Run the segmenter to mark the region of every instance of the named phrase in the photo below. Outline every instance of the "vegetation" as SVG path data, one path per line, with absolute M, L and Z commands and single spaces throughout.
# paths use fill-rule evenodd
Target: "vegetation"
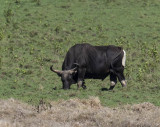
M 12 97 L 34 105 L 38 105 L 41 99 L 47 102 L 54 100 L 74 98 L 87 98 L 90 96 L 98 96 L 100 99 L 103 105 L 114 106 L 144 102 L 150 102 L 160 106 L 159 97 L 160 99 L 160 79 L 159 81 L 160 73 L 160 27 L 160 17 L 159 12 L 160 4 L 158 0 L 86 0 L 15 0 L 4 0 L 0 2 L 0 54 L 1 61 L 0 68 L 0 98 L 6 99 Z M 61 89 L 62 85 L 60 78 L 54 73 L 49 70 L 49 66 L 53 64 L 55 69 L 60 69 L 66 53 L 70 47 L 78 43 L 89 43 L 95 45 L 115 45 L 122 46 L 125 50 L 127 54 L 127 57 L 125 73 L 128 87 L 124 89 L 121 86 L 119 82 L 113 91 L 101 91 L 101 88 L 107 87 L 108 89 L 110 83 L 108 77 L 103 81 L 90 79 L 86 81 L 87 90 L 77 90 L 76 85 L 72 85 L 71 90 L 66 91 Z
M 46 106 L 46 104 L 42 103 L 38 106 L 38 110 L 33 106 L 21 102 L 13 99 L 13 98 L 5 100 L 0 100 L 0 107 L 1 117 L 0 126 L 3 127 L 25 127 L 29 125 L 33 127 L 56 127 L 93 127 L 158 127 L 160 122 L 160 107 L 154 106 L 153 104 L 149 103 L 145 103 L 129 105 L 111 108 L 102 106 L 98 97 L 91 97 L 88 99 L 76 99 L 78 98 L 71 99 L 64 101 L 58 101 L 54 102 L 54 101 L 50 103 L 50 106 Z

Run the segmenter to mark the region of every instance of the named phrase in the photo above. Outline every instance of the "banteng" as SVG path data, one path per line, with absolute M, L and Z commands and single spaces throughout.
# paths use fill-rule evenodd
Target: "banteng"
M 79 88 L 81 87 L 85 89 L 86 87 L 84 84 L 84 79 L 92 78 L 95 79 L 100 79 L 104 80 L 109 74 L 110 76 L 110 82 L 111 82 L 109 90 L 112 90 L 115 86 L 117 82 L 117 77 L 123 87 L 127 85 L 126 84 L 125 78 L 123 73 L 126 59 L 126 54 L 124 50 L 120 47 L 115 46 L 111 45 L 107 46 L 93 46 L 89 44 L 77 44 L 72 47 L 71 47 L 67 53 L 62 66 L 62 71 L 53 69 L 53 65 L 50 67 L 51 71 L 52 71 L 58 74 L 61 78 L 63 85 L 63 89 L 70 89 L 71 84 L 77 83 L 77 87 Z

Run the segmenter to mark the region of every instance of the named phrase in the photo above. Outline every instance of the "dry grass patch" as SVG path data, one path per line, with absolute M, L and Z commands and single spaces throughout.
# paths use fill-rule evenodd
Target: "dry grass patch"
M 18 101 L 13 99 L 5 100 L 0 100 L 0 126 L 7 127 L 29 127 L 27 126 L 34 127 L 77 127 L 159 127 L 160 125 L 160 108 L 153 105 L 153 104 L 145 102 L 146 103 L 131 105 L 127 105 L 122 107 L 114 108 L 103 107 L 100 103 L 100 102 L 99 98 L 95 97 L 91 97 L 90 99 L 72 99 L 64 101 L 55 102 L 51 102 L 49 107 L 47 108 L 43 108 L 49 106 L 45 104 L 43 104 L 39 105 L 39 112 L 37 112 L 37 107 L 32 106 Z

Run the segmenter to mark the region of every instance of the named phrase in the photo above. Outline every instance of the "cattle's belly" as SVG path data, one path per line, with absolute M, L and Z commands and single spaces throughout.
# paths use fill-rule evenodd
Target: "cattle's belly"
M 110 73 L 100 74 L 95 73 L 97 74 L 93 73 L 95 74 L 91 73 L 86 73 L 85 76 L 85 78 L 92 79 L 102 79 L 102 80 L 106 78 L 109 74 Z

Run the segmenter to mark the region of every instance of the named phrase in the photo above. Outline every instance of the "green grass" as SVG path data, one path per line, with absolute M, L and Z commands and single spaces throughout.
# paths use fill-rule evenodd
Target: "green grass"
M 62 99 L 67 99 L 76 97 L 81 98 L 87 98 L 90 96 L 98 96 L 100 99 L 103 105 L 114 106 L 144 102 L 150 102 L 160 106 L 159 97 L 160 99 L 160 79 L 159 81 L 160 73 L 160 25 L 160 14 L 159 12 L 160 4 L 158 0 L 86 0 L 17 0 L 13 1 L 5 0 L 0 2 L 0 37 L 1 51 L 0 88 L 0 98 L 11 98 L 11 97 L 33 104 L 38 104 L 42 98 L 46 101 L 50 101 Z M 86 80 L 87 90 L 77 90 L 75 83 L 71 88 L 73 89 L 66 91 L 61 89 L 62 85 L 60 78 L 54 73 L 49 70 L 50 65 L 54 64 L 54 68 L 60 69 L 66 53 L 70 47 L 78 43 L 89 43 L 95 45 L 109 45 L 109 44 L 121 46 L 124 48 L 127 54 L 127 59 L 125 73 L 128 87 L 124 89 L 121 86 L 119 82 L 113 91 L 101 91 L 101 88 L 106 87 L 108 88 L 110 83 L 108 76 L 104 81 L 96 80 Z M 56 90 L 52 89 L 56 87 L 58 88 Z

